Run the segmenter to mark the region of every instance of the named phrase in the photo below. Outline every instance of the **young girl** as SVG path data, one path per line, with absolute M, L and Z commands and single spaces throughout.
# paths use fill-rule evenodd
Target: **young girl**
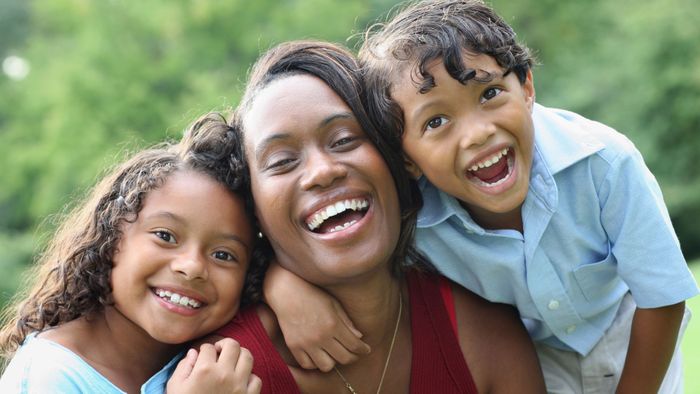
M 175 370 L 167 392 L 259 392 L 261 383 L 251 372 L 252 356 L 230 339 L 189 351 L 176 369 L 176 364 L 188 342 L 220 327 L 232 318 L 238 309 L 247 273 L 261 266 L 253 256 L 255 246 L 251 218 L 251 201 L 240 160 L 239 143 L 221 116 L 210 114 L 197 121 L 178 145 L 163 144 L 136 154 L 99 182 L 88 199 L 71 213 L 41 257 L 34 276 L 34 285 L 14 307 L 5 311 L 0 339 L 1 355 L 12 358 L 0 380 L 0 392 L 27 393 L 54 392 L 99 392 L 103 393 L 164 392 L 169 375 Z M 247 302 L 250 295 L 244 293 L 242 303 Z

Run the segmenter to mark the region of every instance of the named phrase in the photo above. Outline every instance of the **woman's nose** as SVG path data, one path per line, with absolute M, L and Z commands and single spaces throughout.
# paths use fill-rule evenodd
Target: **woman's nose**
M 304 169 L 304 174 L 301 179 L 301 187 L 305 190 L 309 190 L 315 187 L 325 188 L 331 185 L 337 180 L 347 176 L 347 169 L 345 165 L 339 161 L 332 154 L 321 151 L 311 153 L 307 158 Z

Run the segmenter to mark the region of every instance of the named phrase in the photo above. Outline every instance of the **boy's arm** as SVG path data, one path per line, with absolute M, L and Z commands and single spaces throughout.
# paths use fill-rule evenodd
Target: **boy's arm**
M 670 306 L 646 309 L 637 308 L 633 319 L 629 345 L 625 363 L 617 390 L 617 394 L 632 393 L 657 393 L 662 382 L 675 349 L 679 328 L 684 314 L 685 302 L 681 302 Z
M 362 334 L 355 328 L 339 302 L 327 293 L 280 266 L 276 263 L 272 263 L 267 272 L 263 286 L 264 300 L 276 315 L 287 346 L 300 366 L 306 369 L 317 368 L 325 372 L 332 370 L 336 363 L 346 364 L 356 361 L 359 354 L 368 354 L 371 348 L 361 340 Z

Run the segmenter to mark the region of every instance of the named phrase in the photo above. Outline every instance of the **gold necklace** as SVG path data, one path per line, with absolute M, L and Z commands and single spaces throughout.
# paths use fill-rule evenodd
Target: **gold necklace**
M 402 294 L 400 290 L 399 297 L 399 310 L 389 350 L 385 363 L 378 387 L 376 393 L 379 394 L 381 390 L 385 376 L 389 363 L 397 334 L 402 313 Z M 348 391 L 352 394 L 358 394 L 355 390 L 339 370 L 338 368 L 334 366 L 334 369 L 343 382 Z

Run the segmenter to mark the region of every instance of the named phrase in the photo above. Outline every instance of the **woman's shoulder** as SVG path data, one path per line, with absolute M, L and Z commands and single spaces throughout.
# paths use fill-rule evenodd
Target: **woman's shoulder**
M 32 392 L 91 392 L 96 390 L 102 392 L 122 392 L 75 353 L 69 349 L 51 340 L 31 334 L 17 351 L 5 370 L 0 381 L 0 392 L 15 392 L 19 393 Z

